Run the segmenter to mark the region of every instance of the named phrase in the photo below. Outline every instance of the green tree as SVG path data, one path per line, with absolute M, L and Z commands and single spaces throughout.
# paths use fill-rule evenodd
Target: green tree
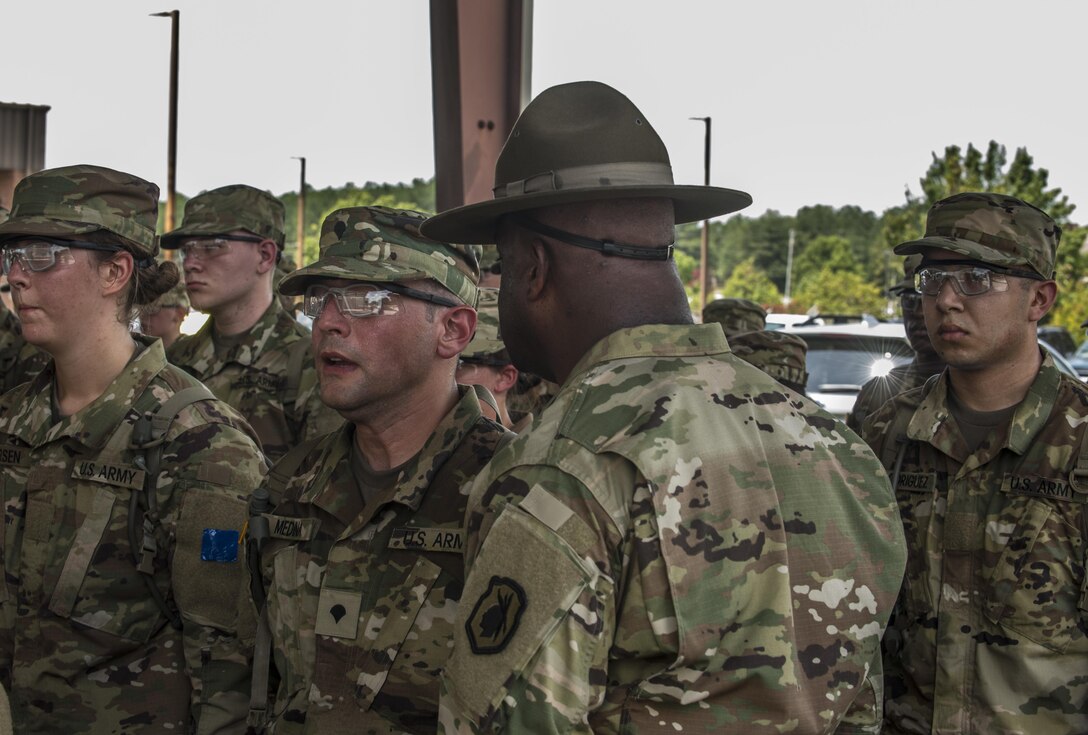
M 1055 306 L 1044 320 L 1044 323 L 1065 327 L 1078 343 L 1084 339 L 1084 331 L 1080 326 L 1088 317 L 1088 256 L 1083 251 L 1088 234 L 1088 228 L 1077 226 L 1069 226 L 1063 232 L 1057 255 L 1055 279 L 1059 285 L 1059 291 Z
M 749 258 L 738 264 L 723 285 L 720 291 L 721 297 L 732 298 L 743 298 L 751 300 L 766 307 L 780 304 L 782 296 L 776 285 L 755 263 L 755 258 Z
M 846 238 L 835 235 L 819 235 L 807 242 L 795 257 L 793 267 L 793 282 L 799 290 L 806 280 L 819 274 L 822 270 L 827 269 L 837 272 L 848 272 L 861 275 L 861 265 L 852 253 L 849 242 Z
M 805 280 L 797 291 L 795 300 L 799 304 L 807 304 L 820 313 L 857 314 L 864 313 L 879 314 L 886 304 L 880 288 L 858 273 L 850 271 L 836 271 L 829 267 L 825 267 Z

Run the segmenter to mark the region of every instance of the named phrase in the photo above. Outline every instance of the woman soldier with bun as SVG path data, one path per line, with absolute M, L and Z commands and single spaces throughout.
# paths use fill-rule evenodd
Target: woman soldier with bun
M 237 544 L 246 519 L 245 496 L 259 484 L 265 462 L 246 422 L 192 378 L 166 362 L 161 342 L 129 333 L 133 312 L 168 291 L 179 280 L 175 264 L 155 262 L 158 187 L 134 176 L 95 166 L 82 165 L 44 171 L 27 177 L 16 186 L 10 219 L 0 225 L 0 253 L 26 340 L 53 358 L 37 378 L 0 397 L 0 596 L 0 681 L 9 693 L 16 732 L 242 732 L 248 705 L 248 661 L 237 641 L 236 599 L 243 585 Z

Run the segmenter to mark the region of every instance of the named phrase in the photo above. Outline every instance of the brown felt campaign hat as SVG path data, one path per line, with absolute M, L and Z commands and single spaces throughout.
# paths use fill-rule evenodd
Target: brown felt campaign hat
M 503 215 L 559 204 L 621 198 L 667 198 L 673 200 L 676 223 L 692 222 L 737 211 L 753 203 L 749 193 L 716 187 L 674 184 L 668 153 L 660 137 L 639 110 L 626 96 L 601 82 L 583 81 L 556 86 L 544 91 L 529 104 L 517 120 L 499 156 L 495 172 L 494 199 L 448 210 L 429 219 L 420 227 L 425 236 L 444 241 L 466 243 L 494 243 L 498 220 Z

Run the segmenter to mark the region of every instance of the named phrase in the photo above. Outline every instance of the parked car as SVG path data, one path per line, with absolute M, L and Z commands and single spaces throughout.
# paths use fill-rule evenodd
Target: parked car
M 766 317 L 766 330 L 771 331 L 781 330 L 807 321 L 811 318 L 805 314 L 768 313 Z
M 884 376 L 895 367 L 909 363 L 914 356 L 901 323 L 866 322 L 857 323 L 790 327 L 785 330 L 804 339 L 808 347 L 806 365 L 809 374 L 806 389 L 808 395 L 836 417 L 844 419 L 852 409 L 862 385 L 872 378 Z
M 1088 378 L 1088 339 L 1080 345 L 1069 360 L 1072 366 L 1082 378 Z
M 1063 327 L 1049 325 L 1037 327 L 1037 333 L 1038 337 L 1057 349 L 1061 354 L 1067 358 L 1071 357 L 1075 353 L 1077 346 L 1075 341 L 1067 329 Z

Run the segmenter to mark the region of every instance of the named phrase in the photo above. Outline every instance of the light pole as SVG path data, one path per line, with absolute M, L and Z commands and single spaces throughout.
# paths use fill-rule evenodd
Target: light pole
M 175 229 L 176 165 L 177 145 L 178 71 L 180 11 L 174 10 L 150 14 L 156 17 L 170 17 L 172 22 L 169 100 L 167 187 L 166 209 L 164 231 L 169 232 Z
M 303 268 L 304 242 L 305 190 L 306 188 L 306 157 L 291 157 L 300 161 L 300 181 L 299 192 L 297 202 L 297 234 L 296 257 L 296 268 Z
M 700 249 L 700 312 L 706 307 L 710 285 L 708 256 L 709 220 L 703 220 Z M 711 140 L 711 117 L 693 117 L 688 119 L 705 122 L 704 185 L 710 186 Z

